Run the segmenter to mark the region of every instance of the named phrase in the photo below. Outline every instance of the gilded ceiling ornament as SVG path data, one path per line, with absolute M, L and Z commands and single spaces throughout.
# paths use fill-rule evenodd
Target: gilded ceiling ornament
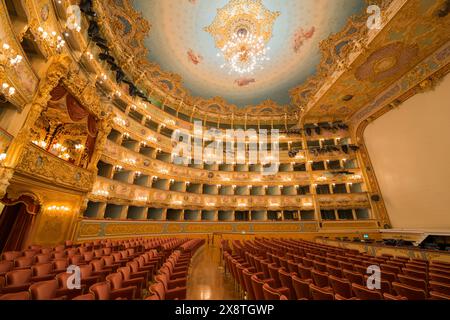
M 250 73 L 257 68 L 263 69 L 262 62 L 270 60 L 266 53 L 271 49 L 267 45 L 272 36 L 273 27 L 275 20 L 280 14 L 279 12 L 272 12 L 265 7 L 260 0 L 231 0 L 227 5 L 219 10 L 212 24 L 204 29 L 214 37 L 216 46 L 222 51 L 218 55 L 224 57 L 226 63 L 221 66 L 222 68 L 229 64 L 230 66 L 230 73 L 233 72 L 240 74 Z
M 204 29 L 214 37 L 217 48 L 221 49 L 227 42 L 231 40 L 232 36 L 240 32 L 247 32 L 257 36 L 262 36 L 266 44 L 271 39 L 273 26 L 275 20 L 280 14 L 280 12 L 272 12 L 265 8 L 261 0 L 232 0 L 224 7 L 219 9 L 216 17 L 211 25 Z

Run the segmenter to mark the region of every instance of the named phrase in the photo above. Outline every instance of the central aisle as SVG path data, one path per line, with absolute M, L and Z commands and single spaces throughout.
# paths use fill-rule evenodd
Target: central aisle
M 239 300 L 239 295 L 235 292 L 233 282 L 230 277 L 225 277 L 223 268 L 221 267 L 220 260 L 220 250 L 219 248 L 209 244 L 205 244 L 196 254 L 193 258 L 187 286 L 187 300 Z

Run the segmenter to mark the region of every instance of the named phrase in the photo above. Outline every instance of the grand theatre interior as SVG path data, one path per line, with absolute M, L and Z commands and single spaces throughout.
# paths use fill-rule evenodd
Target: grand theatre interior
M 450 300 L 450 75 L 450 0 L 72 0 L 0 0 L 0 300 L 317 300 Z

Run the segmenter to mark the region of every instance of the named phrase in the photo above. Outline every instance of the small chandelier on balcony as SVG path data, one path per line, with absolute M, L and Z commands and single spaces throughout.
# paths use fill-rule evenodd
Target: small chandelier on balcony
M 22 55 L 17 54 L 14 49 L 12 49 L 10 45 L 4 42 L 0 48 L 0 64 L 2 68 L 14 67 L 20 63 L 23 59 Z

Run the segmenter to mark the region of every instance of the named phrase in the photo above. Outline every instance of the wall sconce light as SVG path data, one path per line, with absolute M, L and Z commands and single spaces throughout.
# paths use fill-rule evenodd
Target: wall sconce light
M 126 126 L 126 121 L 123 119 L 119 117 L 115 117 L 114 120 L 118 125 L 122 126 Z
M 9 83 L 4 82 L 1 87 L 1 91 L 2 95 L 3 95 L 7 98 L 8 98 L 12 96 L 16 93 L 16 89 L 8 84 Z
M 59 206 L 54 205 L 47 207 L 48 212 L 49 211 L 58 212 L 66 212 L 70 211 L 70 208 L 66 206 Z
M 278 203 L 269 203 L 269 206 L 272 207 L 278 207 L 281 205 Z
M 23 57 L 20 55 L 16 54 L 15 50 L 11 48 L 10 44 L 4 43 L 0 48 L 0 65 L 5 68 L 9 67 L 13 67 L 17 66 L 21 61 L 22 63 Z
M 92 193 L 95 195 L 106 197 L 109 196 L 109 192 L 106 190 L 96 190 Z

